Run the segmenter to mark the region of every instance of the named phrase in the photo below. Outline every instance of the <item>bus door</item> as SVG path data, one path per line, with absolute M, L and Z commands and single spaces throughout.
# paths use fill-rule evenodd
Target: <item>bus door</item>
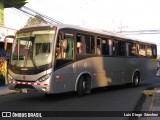
M 75 75 L 74 60 L 74 36 L 73 32 L 64 30 L 63 31 L 61 30 L 58 35 L 57 42 L 56 41 L 55 58 L 55 89 L 57 92 L 72 91 L 74 90 L 74 79 Z
M 5 40 L 5 44 L 4 48 L 6 52 L 7 58 L 7 64 L 9 61 L 10 55 L 12 47 L 13 41 L 15 38 L 15 36 L 11 35 L 9 35 L 5 37 L 4 42 Z

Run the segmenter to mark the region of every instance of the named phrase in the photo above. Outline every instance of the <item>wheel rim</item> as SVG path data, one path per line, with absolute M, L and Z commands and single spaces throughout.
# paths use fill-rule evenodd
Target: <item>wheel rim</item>
M 86 88 L 86 83 L 87 82 L 83 81 L 82 86 L 83 92 Z
M 136 75 L 134 79 L 134 83 L 136 87 L 139 83 L 139 77 Z

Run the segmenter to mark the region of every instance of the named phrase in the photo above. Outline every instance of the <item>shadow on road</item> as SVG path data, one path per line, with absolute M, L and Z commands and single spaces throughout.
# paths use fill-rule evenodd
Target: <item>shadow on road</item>
M 121 91 L 122 91 L 122 92 L 126 90 L 139 89 L 145 90 L 146 89 L 153 89 L 159 84 L 155 84 L 151 85 L 150 81 L 146 81 L 148 82 L 143 82 L 139 85 L 140 86 L 135 88 L 128 85 L 120 85 L 110 86 L 99 88 L 92 89 L 92 91 L 90 95 L 87 95 L 82 97 L 78 97 L 75 92 L 71 92 L 56 94 L 46 95 L 36 92 L 26 93 L 29 94 L 25 97 L 22 97 L 22 98 L 18 100 L 22 101 L 20 100 L 27 101 L 32 101 L 45 102 L 43 101 L 49 102 L 53 102 L 66 100 L 73 99 L 82 99 L 86 97 L 90 97 L 93 96 L 93 97 L 98 95 L 99 96 L 105 94 L 114 94 L 114 92 Z M 24 96 L 27 94 L 22 95 Z M 158 81 L 159 82 L 160 84 L 160 81 Z

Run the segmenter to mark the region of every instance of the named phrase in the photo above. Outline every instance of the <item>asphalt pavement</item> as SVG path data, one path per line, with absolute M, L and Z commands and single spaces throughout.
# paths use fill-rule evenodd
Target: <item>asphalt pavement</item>
M 145 111 L 150 111 L 148 112 L 147 113 L 146 115 L 145 113 L 146 116 L 144 117 L 144 113 L 143 112 L 143 117 L 138 117 L 138 120 L 159 120 L 160 118 L 160 86 L 157 86 L 157 87 L 151 90 L 147 90 L 143 91 L 143 95 L 145 95 L 146 96 L 145 101 L 143 104 L 142 111 L 142 112 Z M 2 85 L 4 86 L 0 86 L 0 97 L 8 95 L 13 94 L 19 93 L 19 91 L 14 90 L 10 90 L 7 85 Z M 136 120 L 134 116 L 133 120 Z M 158 118 L 157 116 L 158 114 Z M 148 114 L 148 117 L 147 115 Z

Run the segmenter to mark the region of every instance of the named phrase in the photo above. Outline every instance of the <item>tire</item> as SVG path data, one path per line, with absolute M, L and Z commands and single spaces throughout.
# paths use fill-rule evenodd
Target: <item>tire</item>
M 140 82 L 140 76 L 139 72 L 135 72 L 135 73 L 133 77 L 132 86 L 134 87 L 138 87 Z
M 45 93 L 44 96 L 47 98 L 49 98 L 53 96 L 53 94 L 49 94 Z
M 81 76 L 78 82 L 77 87 L 77 95 L 80 96 L 84 96 L 86 94 L 90 94 L 91 92 L 91 77 L 88 75 L 85 75 Z

